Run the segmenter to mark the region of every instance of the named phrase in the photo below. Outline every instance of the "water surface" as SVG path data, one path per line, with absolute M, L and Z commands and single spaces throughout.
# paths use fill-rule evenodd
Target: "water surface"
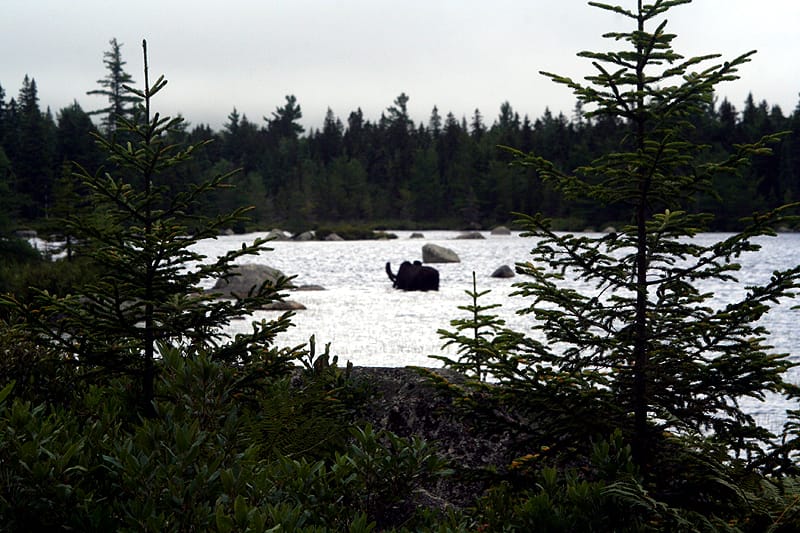
M 458 232 L 426 231 L 423 239 L 411 239 L 408 231 L 392 231 L 399 239 L 379 241 L 300 242 L 278 241 L 270 244 L 273 250 L 256 257 L 246 257 L 241 261 L 267 264 L 295 277 L 298 285 L 312 284 L 324 287 L 324 291 L 291 291 L 288 298 L 307 306 L 293 317 L 294 326 L 278 338 L 278 346 L 304 345 L 313 334 L 319 347 L 330 342 L 332 353 L 339 356 L 340 363 L 347 361 L 360 366 L 441 366 L 429 355 L 454 354 L 453 349 L 444 350 L 438 329 L 452 329 L 451 320 L 467 316 L 459 307 L 472 303 L 465 291 L 472 289 L 473 271 L 476 275 L 478 291 L 490 291 L 480 302 L 503 304 L 491 312 L 505 319 L 513 330 L 528 331 L 532 323 L 532 317 L 519 315 L 515 312 L 526 305 L 525 299 L 509 296 L 519 278 L 501 279 L 490 277 L 497 267 L 527 260 L 535 242 L 518 234 L 499 236 L 484 232 L 485 239 L 456 239 Z M 761 238 L 762 251 L 741 258 L 740 284 L 708 284 L 706 289 L 715 291 L 717 306 L 741 298 L 747 285 L 766 282 L 774 270 L 800 264 L 800 234 L 781 234 L 777 238 Z M 385 263 L 390 260 L 395 271 L 403 260 L 421 259 L 422 246 L 427 243 L 439 244 L 456 252 L 462 262 L 432 265 L 440 271 L 440 290 L 433 292 L 406 292 L 393 289 L 384 269 Z M 776 352 L 793 354 L 800 362 L 800 336 L 795 332 L 800 311 L 791 309 L 791 301 L 775 307 L 765 319 Z M 783 420 L 787 403 L 771 397 L 767 403 L 748 401 L 747 408 L 771 427 Z M 207 256 L 213 257 L 265 233 L 222 237 L 201 243 L 200 248 Z M 250 332 L 249 320 L 231 324 L 231 332 Z M 697 238 L 708 243 L 724 238 L 724 234 L 704 234 Z M 254 314 L 255 319 L 275 317 L 275 310 Z M 800 381 L 800 370 L 788 376 L 794 382 Z

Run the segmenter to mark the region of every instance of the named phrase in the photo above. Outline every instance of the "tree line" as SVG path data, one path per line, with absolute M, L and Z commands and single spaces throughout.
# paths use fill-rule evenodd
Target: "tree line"
M 304 131 L 301 106 L 293 94 L 261 121 L 255 121 L 233 109 L 219 132 L 206 125 L 184 125 L 175 135 L 174 142 L 197 144 L 213 139 L 194 155 L 192 167 L 168 178 L 176 190 L 202 182 L 214 174 L 240 168 L 232 190 L 217 194 L 201 209 L 220 213 L 242 204 L 253 204 L 252 225 L 257 228 L 280 227 L 298 229 L 333 223 L 348 223 L 403 226 L 476 227 L 508 222 L 514 213 L 542 212 L 563 227 L 577 230 L 624 223 L 624 212 L 600 203 L 570 204 L 537 178 L 533 170 L 509 166 L 512 157 L 503 145 L 534 152 L 562 167 L 574 169 L 619 145 L 627 127 L 620 118 L 588 117 L 579 101 L 570 117 L 547 110 L 539 118 L 521 117 L 508 101 L 502 104 L 495 119 L 487 120 L 478 108 L 468 120 L 433 108 L 426 123 L 415 124 L 408 112 L 409 96 L 402 92 L 377 120 L 368 120 L 359 107 L 343 121 L 329 109 L 321 126 Z M 87 112 L 76 102 L 56 112 L 40 109 L 36 79 L 26 76 L 16 98 L 8 98 L 0 85 L 0 206 L 5 228 L 45 222 L 73 211 L 80 203 L 80 195 L 70 177 L 72 161 L 86 168 L 98 168 L 102 158 L 90 134 L 117 136 L 116 123 L 121 117 L 135 120 L 137 98 L 125 88 L 133 82 L 122 58 L 121 45 L 113 38 L 103 60 L 108 74 L 86 93 L 106 97 L 108 106 Z M 714 230 L 735 230 L 739 218 L 797 197 L 800 186 L 800 105 L 787 116 L 779 106 L 756 101 L 751 93 L 740 112 L 730 101 L 714 99 L 693 121 L 695 142 L 711 146 L 709 157 L 728 151 L 737 144 L 781 131 L 791 132 L 773 147 L 773 154 L 757 156 L 749 168 L 717 178 L 710 193 L 697 197 L 697 210 L 715 213 Z M 101 117 L 97 125 L 91 116 Z

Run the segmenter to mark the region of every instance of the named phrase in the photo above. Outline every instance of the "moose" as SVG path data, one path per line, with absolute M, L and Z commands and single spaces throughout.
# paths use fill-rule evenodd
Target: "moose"
M 439 290 L 439 273 L 435 268 L 427 266 L 423 266 L 419 260 L 412 263 L 408 261 L 403 261 L 400 266 L 396 275 L 392 273 L 390 262 L 386 262 L 386 271 L 390 280 L 393 282 L 393 287 L 399 289 L 409 291 L 417 290 L 422 291 Z

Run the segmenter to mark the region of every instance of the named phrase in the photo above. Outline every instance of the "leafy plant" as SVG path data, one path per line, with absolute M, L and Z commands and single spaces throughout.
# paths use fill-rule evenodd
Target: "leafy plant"
M 435 479 L 452 473 L 447 464 L 436 452 L 434 447 L 417 437 L 406 439 L 387 431 L 376 431 L 370 424 L 361 428 L 351 430 L 353 441 L 341 459 L 345 460 L 349 468 L 363 486 L 357 493 L 356 506 L 366 511 L 368 515 L 375 518 L 381 527 L 391 524 L 405 524 L 416 515 L 416 492 Z

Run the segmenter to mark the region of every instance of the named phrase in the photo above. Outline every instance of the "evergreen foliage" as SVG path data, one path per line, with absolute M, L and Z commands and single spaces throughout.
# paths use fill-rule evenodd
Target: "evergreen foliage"
M 519 312 L 533 317 L 532 335 L 511 337 L 477 300 L 483 293 L 473 292 L 470 318 L 451 322 L 460 331 L 473 329 L 472 338 L 441 331 L 443 340 L 460 345 L 465 356 L 456 361 L 443 358 L 450 367 L 492 377 L 493 386 L 483 383 L 453 389 L 471 416 L 480 415 L 481 425 L 513 432 L 530 475 L 521 486 L 536 482 L 549 465 L 585 464 L 591 441 L 617 432 L 629 446 L 635 474 L 600 476 L 607 485 L 600 493 L 622 496 L 649 518 L 635 527 L 661 530 L 719 528 L 738 505 L 750 505 L 749 478 L 768 462 L 768 449 L 777 439 L 740 408 L 740 400 L 794 391 L 783 376 L 794 365 L 785 354 L 772 353 L 761 319 L 773 303 L 795 295 L 800 284 L 800 267 L 775 272 L 762 286 L 747 287 L 745 295 L 728 301 L 698 289 L 697 282 L 712 280 L 722 286 L 737 283 L 738 256 L 759 251 L 758 237 L 774 236 L 777 225 L 793 223 L 792 204 L 749 217 L 743 230 L 710 246 L 699 245 L 692 237 L 708 228 L 713 215 L 690 211 L 696 198 L 713 191 L 714 180 L 741 171 L 753 158 L 767 156 L 781 135 L 768 135 L 754 142 L 736 144 L 728 154 L 708 154 L 709 146 L 695 142 L 693 120 L 708 109 L 716 84 L 735 79 L 737 69 L 750 60 L 752 52 L 723 63 L 714 55 L 685 59 L 674 51 L 663 15 L 687 0 L 663 0 L 630 9 L 593 2 L 593 6 L 629 18 L 634 29 L 605 36 L 628 47 L 604 53 L 586 52 L 578 54 L 591 60 L 596 72 L 581 83 L 555 74 L 543 73 L 574 90 L 588 118 L 611 119 L 627 130 L 615 149 L 570 171 L 536 153 L 510 149 L 519 164 L 534 170 L 541 179 L 569 200 L 601 203 L 628 215 L 620 230 L 600 236 L 556 232 L 545 215 L 520 215 L 519 223 L 534 242 L 530 260 L 517 263 L 517 271 L 528 278 L 515 284 L 516 293 L 528 302 Z M 584 289 L 565 288 L 560 281 L 568 278 Z M 539 497 L 528 492 L 521 501 L 530 506 Z M 528 512 L 514 506 L 515 517 Z M 547 513 L 557 512 L 549 502 Z
M 455 333 L 441 328 L 438 332 L 444 343 L 442 347 L 456 346 L 459 357 L 455 360 L 445 356 L 432 356 L 436 359 L 443 361 L 445 365 L 473 378 L 485 381 L 489 376 L 490 368 L 493 362 L 506 357 L 520 346 L 526 342 L 524 334 L 505 327 L 505 321 L 494 315 L 487 313 L 493 309 L 500 307 L 500 304 L 483 305 L 478 301 L 491 291 L 478 291 L 476 277 L 473 271 L 473 290 L 465 291 L 471 300 L 471 304 L 458 307 L 468 313 L 467 317 L 450 321 L 452 326 L 456 328 Z
M 55 126 L 49 112 L 43 113 L 40 109 L 36 80 L 25 75 L 14 110 L 10 115 L 11 126 L 6 138 L 6 148 L 7 154 L 12 163 L 12 171 L 16 178 L 15 183 L 16 203 L 23 219 L 32 219 L 46 217 L 50 206 L 54 173 Z
M 154 405 L 158 418 L 131 417 L 127 409 L 129 377 L 86 391 L 68 408 L 12 398 L 13 382 L 0 387 L 0 505 L 1 531 L 79 530 L 84 531 L 313 531 L 435 530 L 440 522 L 470 523 L 463 515 L 453 512 L 450 519 L 418 505 L 415 490 L 449 472 L 429 444 L 368 427 L 353 429 L 348 442 L 315 441 L 318 433 L 293 433 L 293 455 L 266 449 L 264 441 L 253 437 L 258 429 L 271 425 L 274 411 L 263 411 L 255 398 L 275 398 L 274 391 L 286 388 L 287 379 L 264 373 L 255 377 L 246 369 L 210 359 L 205 353 L 186 359 L 176 348 L 165 351 Z M 289 395 L 279 394 L 283 403 L 271 407 L 291 409 L 314 399 L 335 405 L 335 389 L 300 389 Z M 304 414 L 303 421 L 316 428 L 330 423 L 331 410 Z M 325 444 L 326 458 L 317 458 L 298 450 L 321 449 Z M 250 384 L 243 397 L 242 382 Z
M 496 149 L 497 145 L 513 146 L 524 152 L 534 151 L 561 168 L 572 169 L 614 150 L 627 130 L 620 117 L 590 113 L 592 107 L 579 99 L 571 116 L 546 110 L 540 117 L 522 116 L 505 100 L 492 120 L 478 108 L 472 117 L 457 117 L 436 107 L 426 123 L 413 124 L 407 108 L 412 96 L 402 92 L 377 120 L 368 120 L 359 108 L 342 121 L 330 109 L 319 127 L 303 130 L 301 104 L 292 94 L 259 124 L 233 109 L 221 131 L 184 122 L 182 136 L 199 147 L 191 164 L 197 183 L 218 173 L 242 167 L 236 190 L 209 196 L 204 203 L 205 210 L 220 214 L 244 198 L 255 206 L 249 228 L 305 230 L 320 224 L 357 223 L 367 226 L 389 221 L 459 229 L 480 225 L 487 227 L 512 221 L 509 212 L 540 212 L 553 219 L 554 228 L 575 230 L 618 226 L 627 219 L 622 205 L 569 201 L 536 178 L 530 168 L 507 166 L 512 156 Z M 751 96 L 737 107 L 712 95 L 689 120 L 694 126 L 692 141 L 710 148 L 700 156 L 712 159 L 747 140 L 786 130 L 795 132 L 774 144 L 774 157 L 757 156 L 739 173 L 716 174 L 712 182 L 714 193 L 698 194 L 689 207 L 692 212 L 714 212 L 711 230 L 741 230 L 740 217 L 774 208 L 796 197 L 800 186 L 800 158 L 796 158 L 798 108 L 787 115 L 779 108 Z M 62 148 L 70 150 L 70 157 L 94 169 L 95 147 L 64 145 L 64 139 L 86 139 L 74 134 L 84 120 L 72 105 L 56 113 L 57 125 L 44 112 L 37 112 L 52 133 L 38 139 L 35 149 L 50 156 L 30 163 L 20 143 L 30 125 L 23 120 L 23 94 L 30 93 L 30 77 L 17 98 L 6 103 L 0 90 L 0 143 L 9 160 L 8 179 L 14 205 L 23 209 L 15 214 L 14 223 L 38 223 L 52 212 L 54 181 L 61 178 Z M 98 81 L 100 88 L 89 92 L 108 98 L 109 105 L 86 114 L 101 116 L 100 131 L 107 136 L 124 134 L 115 130 L 117 115 L 132 120 L 137 96 L 124 88 L 133 82 L 124 67 L 121 45 L 112 39 L 110 51 L 103 53 L 107 77 Z M 199 139 L 218 139 L 212 144 L 197 143 Z
M 751 52 L 727 62 L 708 65 L 719 57 L 714 55 L 685 59 L 674 51 L 662 14 L 686 1 L 660 1 L 631 10 L 600 4 L 592 5 L 630 18 L 636 27 L 629 32 L 612 33 L 605 36 L 628 45 L 626 49 L 604 53 L 584 52 L 578 55 L 590 59 L 597 72 L 584 84 L 553 74 L 544 74 L 572 89 L 582 104 L 594 106 L 587 116 L 611 116 L 623 122 L 629 130 L 618 149 L 568 173 L 536 154 L 520 155 L 521 164 L 534 168 L 543 179 L 569 198 L 586 198 L 597 203 L 626 206 L 630 218 L 620 231 L 600 238 L 555 234 L 545 218 L 534 216 L 521 219 L 528 235 L 538 239 L 530 260 L 517 268 L 533 280 L 518 284 L 518 293 L 534 302 L 523 311 L 532 314 L 550 346 L 543 346 L 536 363 L 555 369 L 576 380 L 593 401 L 612 406 L 621 418 L 614 422 L 623 428 L 630 424 L 634 454 L 640 467 L 651 461 L 652 435 L 665 431 L 693 434 L 710 431 L 723 444 L 739 452 L 748 440 L 767 437 L 739 407 L 738 399 L 783 391 L 783 373 L 792 365 L 784 356 L 771 354 L 765 343 L 765 329 L 758 322 L 772 302 L 794 295 L 800 276 L 800 268 L 775 273 L 767 285 L 752 288 L 742 300 L 715 305 L 712 294 L 700 292 L 694 284 L 700 280 L 736 282 L 737 256 L 759 250 L 754 237 L 774 234 L 774 228 L 785 221 L 782 208 L 751 218 L 745 230 L 709 247 L 698 246 L 691 238 L 708 227 L 709 214 L 687 212 L 696 195 L 710 191 L 715 175 L 735 173 L 754 157 L 770 153 L 767 145 L 780 139 L 770 134 L 753 144 L 740 144 L 725 158 L 708 162 L 701 154 L 709 147 L 693 142 L 691 117 L 699 115 L 712 101 L 715 85 L 735 78 L 736 70 L 750 59 Z M 561 288 L 557 280 L 570 275 L 594 288 L 585 294 Z
M 140 97 L 127 89 L 135 83 L 131 75 L 125 71 L 126 62 L 122 58 L 121 48 L 123 44 L 118 42 L 116 38 L 112 38 L 109 42 L 111 48 L 103 54 L 103 62 L 107 72 L 106 77 L 96 81 L 101 88 L 87 91 L 88 95 L 106 96 L 109 106 L 89 112 L 90 115 L 101 115 L 101 127 L 106 134 L 110 135 L 114 133 L 120 120 L 125 119 L 129 120 L 133 118 L 136 106 L 140 101 Z
M 228 340 L 220 330 L 231 318 L 245 316 L 277 299 L 285 281 L 253 287 L 250 292 L 225 301 L 203 287 L 231 276 L 234 262 L 242 257 L 256 255 L 267 250 L 262 239 L 210 261 L 193 249 L 200 239 L 215 238 L 222 229 L 243 218 L 248 209 L 244 207 L 214 218 L 198 215 L 192 209 L 203 196 L 226 186 L 231 173 L 220 174 L 203 183 L 175 192 L 165 176 L 190 160 L 197 147 L 172 144 L 170 135 L 183 121 L 179 118 L 164 118 L 150 109 L 152 99 L 167 84 L 162 76 L 150 86 L 145 52 L 145 82 L 143 90 L 128 89 L 143 101 L 135 120 L 120 119 L 117 129 L 132 141 L 122 144 L 114 137 L 95 136 L 107 156 L 112 170 L 100 169 L 94 173 L 78 165 L 74 177 L 90 191 L 91 210 L 66 219 L 65 225 L 85 242 L 84 252 L 100 270 L 99 276 L 65 297 L 41 290 L 31 303 L 8 296 L 2 302 L 24 318 L 18 333 L 50 346 L 59 354 L 86 370 L 101 369 L 106 373 L 135 375 L 139 380 L 142 410 L 151 414 L 158 353 L 168 345 L 182 346 L 186 356 L 201 352 L 233 364 L 283 366 L 294 356 L 267 348 L 277 333 L 288 327 L 288 313 L 273 321 L 253 324 L 253 333 Z

